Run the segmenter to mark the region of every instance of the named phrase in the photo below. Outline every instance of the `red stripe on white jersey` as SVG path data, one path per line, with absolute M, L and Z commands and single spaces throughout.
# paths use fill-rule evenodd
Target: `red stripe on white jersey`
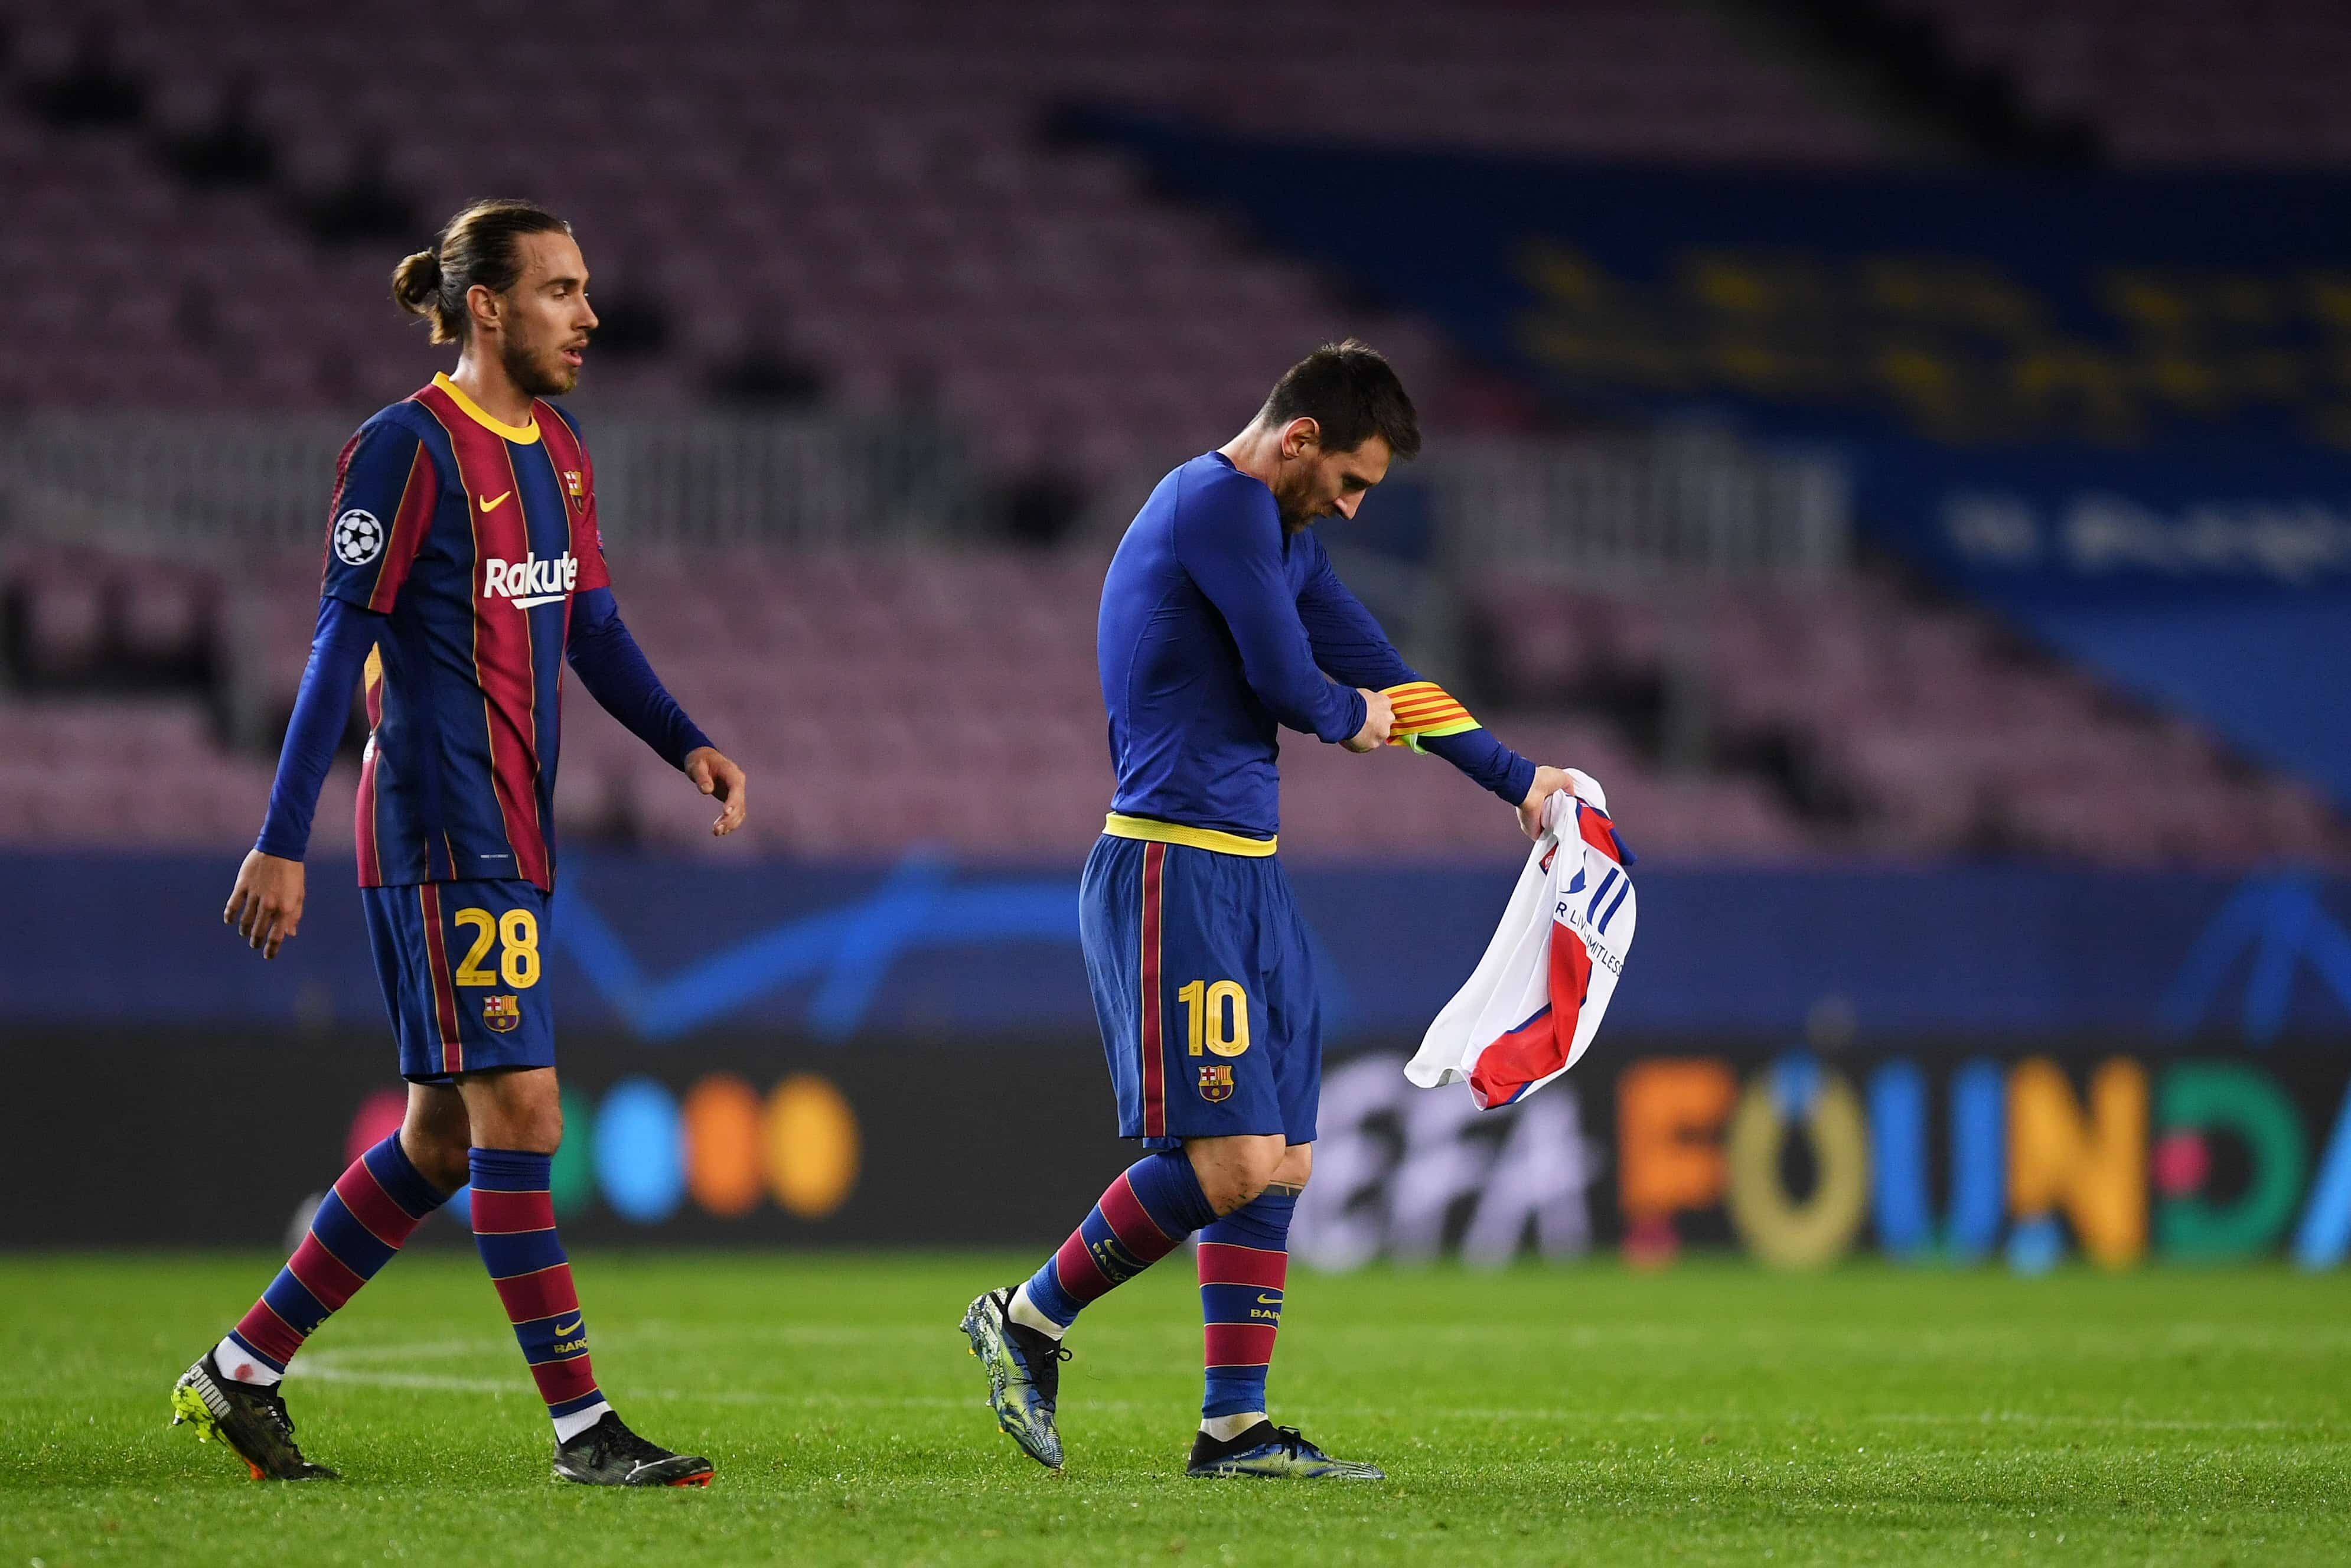
M 1481 1054 L 1468 1078 L 1473 1095 L 1482 1108 L 1507 1103 L 1525 1087 L 1562 1069 L 1573 1046 L 1590 980 L 1592 962 L 1584 944 L 1574 932 L 1554 924 L 1549 935 L 1549 1007 L 1533 1019 L 1492 1042 Z

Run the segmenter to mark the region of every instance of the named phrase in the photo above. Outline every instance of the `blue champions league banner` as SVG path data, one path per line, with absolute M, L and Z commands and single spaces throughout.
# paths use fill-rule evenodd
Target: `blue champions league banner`
M 2147 697 L 2190 710 L 2250 755 L 2307 775 L 2351 807 L 2351 733 L 2339 674 L 2351 664 L 2351 179 L 2336 173 L 1796 173 L 1607 167 L 1490 157 L 1259 143 L 1124 113 L 1083 111 L 1068 127 L 1134 150 L 1172 190 L 1235 209 L 1268 241 L 1342 274 L 1361 294 L 1434 318 L 1477 357 L 1519 372 L 1561 407 L 1596 415 L 1724 416 L 1758 436 L 1833 449 L 1848 463 L 1862 526 L 1921 565 Z M 1297 169 L 1313 169 L 1317 201 L 1296 200 Z
M 2250 1042 L 2351 1033 L 2351 882 L 2284 872 L 2249 876 L 2098 873 L 2029 866 L 1942 870 L 1701 870 L 1643 863 L 1641 937 L 1607 1019 L 1610 1035 L 1795 1037 L 1825 1010 L 1874 1038 L 2032 1038 L 2094 1030 Z M 1018 874 L 918 853 L 893 866 L 857 867 L 768 861 L 726 865 L 578 852 L 569 855 L 545 945 L 544 992 L 563 1030 L 634 1040 L 651 1052 L 715 1029 L 778 1029 L 821 1047 L 914 1036 L 955 1047 L 1093 1033 L 1078 935 L 1075 866 Z M 337 860 L 314 866 L 302 934 L 271 964 L 246 951 L 219 921 L 235 859 L 59 853 L 0 855 L 0 1018 L 18 1029 L 134 1026 L 328 1031 L 392 1058 L 356 894 Z M 1489 866 L 1292 873 L 1314 945 L 1333 1046 L 1415 1038 L 1476 965 L 1509 894 L 1512 862 Z
M 1661 1265 L 1685 1249 L 1734 1247 L 1779 1268 L 1820 1267 L 1856 1250 L 2036 1270 L 2074 1257 L 2105 1265 L 2281 1257 L 2324 1270 L 2351 1251 L 2351 879 L 2098 874 L 2022 868 L 1935 872 L 1641 870 L 1642 934 L 1591 1060 L 1520 1106 L 1480 1114 L 1464 1091 L 1413 1091 L 1402 1074 L 1411 1042 L 1482 951 L 1511 881 L 1508 862 L 1485 869 L 1295 872 L 1332 1022 L 1315 1170 L 1293 1239 L 1301 1259 L 1325 1268 L 1456 1254 L 1481 1263 L 1605 1250 Z M 1123 1164 L 1077 943 L 1074 870 L 1013 874 L 918 854 L 888 868 L 689 862 L 572 853 L 545 940 L 538 1004 L 559 1012 L 567 1134 L 553 1182 L 568 1233 L 592 1243 L 1049 1246 L 1068 1222 L 1068 1193 L 1093 1190 Z M 32 1118 L 0 1150 L 0 1176 L 28 1190 L 63 1168 L 77 1172 L 74 1205 L 19 1205 L 0 1226 L 0 1244 L 273 1244 L 329 1174 L 398 1123 L 403 1103 L 353 893 L 336 864 L 317 867 L 301 936 L 266 965 L 218 922 L 235 857 L 0 856 L 0 1055 L 24 1103 L 66 1103 L 98 1076 L 112 1096 L 106 1118 Z M 240 1122 L 270 1134 L 215 1153 L 196 1182 L 166 1127 L 230 1083 Z M 939 1193 L 928 1172 L 986 1166 L 1013 1124 L 1044 1129 L 1025 1146 L 1032 1183 Z M 432 1234 L 463 1246 L 463 1212 Z

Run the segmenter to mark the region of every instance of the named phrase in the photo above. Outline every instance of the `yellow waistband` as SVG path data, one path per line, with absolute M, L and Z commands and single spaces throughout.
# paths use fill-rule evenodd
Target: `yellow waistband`
M 1183 845 L 1217 852 L 1254 858 L 1275 855 L 1279 838 L 1254 839 L 1232 833 L 1112 812 L 1107 816 L 1104 832 L 1110 836 Z

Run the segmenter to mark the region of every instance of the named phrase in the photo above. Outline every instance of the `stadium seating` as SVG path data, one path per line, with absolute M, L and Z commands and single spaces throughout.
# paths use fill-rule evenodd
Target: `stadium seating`
M 526 116 L 505 86 L 453 86 L 446 39 L 466 6 L 431 29 L 383 26 L 381 13 L 224 3 L 58 7 L 0 0 L 0 182 L 10 193 L 12 235 L 0 263 L 18 327 L 0 347 L 0 403 L 365 407 L 424 376 L 434 361 L 383 298 L 391 261 L 460 201 L 491 189 L 538 192 L 577 218 L 608 304 L 659 319 L 633 350 L 600 353 L 585 399 L 589 410 L 695 402 L 747 362 L 813 367 L 831 395 L 866 406 L 931 400 L 970 423 L 998 472 L 1058 465 L 1089 479 L 1201 441 L 1261 392 L 1270 368 L 1308 340 L 1351 326 L 1377 331 L 1442 406 L 1444 350 L 1411 325 L 1341 308 L 1301 267 L 1259 254 L 1212 214 L 1165 208 L 1116 154 L 1049 144 L 1039 133 L 1051 105 L 1081 99 L 1163 108 L 1249 132 L 1583 156 L 1850 163 L 1880 155 L 1869 125 L 1807 99 L 1792 75 L 1736 50 L 1702 10 L 1604 0 L 1551 5 L 1487 0 L 1439 8 L 1314 0 L 1270 11 L 1228 0 L 1114 11 L 1081 3 L 665 7 L 658 28 L 616 0 L 571 6 L 559 67 L 517 34 L 471 57 L 480 81 L 560 79 Z M 2189 0 L 2042 7 L 2018 0 L 1908 0 L 1938 17 L 1961 53 L 2011 69 L 2037 102 L 2095 118 L 2125 161 L 2313 162 L 2351 156 L 2351 122 L 2336 89 L 2351 58 L 2351 20 L 2321 0 L 2274 0 L 2220 18 Z M 225 105 L 275 158 L 264 183 L 197 185 L 172 174 L 173 150 L 222 131 Z M 130 119 L 58 123 L 51 99 L 86 50 L 133 92 Z M 314 246 L 304 225 L 358 185 L 406 219 L 363 243 Z M 1237 91 L 1234 60 L 1255 57 L 1264 86 Z
M 2028 101 L 2045 110 L 2080 116 L 2094 124 L 2119 161 L 2138 164 L 2304 166 L 2340 164 L 2351 155 L 2351 114 L 2341 87 L 2351 75 L 2351 12 L 2331 0 L 2264 0 L 2218 6 L 2193 0 L 2073 0 L 2060 7 L 2031 0 L 1903 0 L 1907 9 L 1936 17 L 1957 53 L 2011 72 Z
M 188 700 L 119 697 L 0 701 L 0 841 L 28 848 L 130 848 L 235 852 L 249 846 L 267 799 L 272 768 L 266 758 L 229 752 L 216 743 L 201 706 Z M 319 807 L 314 842 L 321 851 L 347 850 L 353 841 L 352 812 L 357 770 L 346 764 L 330 774 Z
M 1304 268 L 1255 253 L 1215 216 L 1158 204 L 1118 155 L 1046 144 L 1038 132 L 1050 104 L 1079 99 L 1157 105 L 1246 129 L 1589 154 L 1847 162 L 1871 154 L 1869 134 L 1731 49 L 1701 15 L 1618 0 L 1546 7 L 1486 0 L 1434 13 L 1392 0 L 1369 7 L 1321 0 L 1272 11 L 1228 1 L 1114 11 L 1081 3 L 664 7 L 659 27 L 616 0 L 570 8 L 560 63 L 501 25 L 469 59 L 478 89 L 451 82 L 449 39 L 464 6 L 427 28 L 383 26 L 380 13 L 220 3 L 57 9 L 0 0 L 17 45 L 5 76 L 26 93 L 70 75 L 93 38 L 110 69 L 145 88 L 144 118 L 129 128 L 54 128 L 15 100 L 0 110 L 0 172 L 22 224 L 0 277 L 37 332 L 1 346 L 0 397 L 61 404 L 331 406 L 357 413 L 423 380 L 434 362 L 384 298 L 390 265 L 449 210 L 485 191 L 535 192 L 575 218 L 598 275 L 599 301 L 664 312 L 668 333 L 653 352 L 598 354 L 585 407 L 675 407 L 746 358 L 814 365 L 834 396 L 865 406 L 934 400 L 974 427 L 985 461 L 1003 474 L 1053 465 L 1090 479 L 1221 436 L 1301 347 L 1351 327 L 1374 335 L 1440 404 L 1442 350 L 1414 326 L 1339 308 Z M 172 180 L 159 151 L 214 128 L 226 96 L 278 152 L 275 184 L 199 192 Z M 398 235 L 322 248 L 307 241 L 300 218 L 380 160 L 381 179 L 413 218 Z M 1261 90 L 1233 91 L 1235 57 L 1262 58 Z M 498 73 L 547 88 L 526 115 Z
M 1663 860 L 1784 862 L 1849 857 L 2037 854 L 2115 865 L 2351 861 L 2351 834 L 2306 788 L 2242 768 L 2188 727 L 2142 715 L 2074 674 L 2016 648 L 1982 618 L 1915 602 L 1890 583 L 1856 576 L 1804 586 L 1718 588 L 1691 600 L 1509 586 L 1473 596 L 1495 691 L 1479 713 L 1522 752 L 1585 768 L 1610 786 L 1637 850 Z M 1107 808 L 1108 766 L 1092 653 L 1101 552 L 698 550 L 632 549 L 616 571 L 624 612 L 674 692 L 758 780 L 751 826 L 732 847 L 820 858 L 886 858 L 925 838 L 968 860 L 1075 863 Z M 136 811 L 135 841 L 219 850 L 248 841 L 267 795 L 269 749 L 290 706 L 314 616 L 317 557 L 307 550 L 240 565 L 225 584 L 192 564 L 34 549 L 0 560 L 0 601 L 12 606 L 13 643 L 42 695 L 0 705 L 0 842 L 113 841 L 123 812 Z M 1285 852 L 1301 861 L 1511 859 L 1510 821 L 1437 761 L 1392 750 L 1365 759 L 1292 737 L 1285 742 Z M 569 698 L 558 821 L 576 840 L 711 850 L 709 804 L 573 686 Z M 1717 766 L 1668 769 L 1623 721 L 1619 694 L 1659 688 L 1692 627 Z M 154 622 L 185 636 L 159 664 L 123 640 L 136 585 L 162 580 L 177 592 Z M 1746 758 L 1772 745 L 1795 755 L 1832 811 Z M 350 841 L 348 762 L 319 811 L 321 844 Z M 147 695 L 92 695 L 143 675 Z
M 1822 835 L 1819 845 L 1896 855 L 2036 852 L 2110 864 L 2244 863 L 2275 857 L 2335 862 L 2351 852 L 2351 834 L 2308 787 L 2249 771 L 2187 724 L 2137 710 L 2076 673 L 2017 645 L 1983 616 L 1914 603 L 1886 581 L 1858 576 L 1813 584 L 1712 591 L 1694 604 L 1503 586 L 1482 596 L 1501 684 L 1520 701 L 1571 701 L 1595 693 L 1658 687 L 1685 645 L 1703 670 L 1706 707 L 1717 748 L 1733 754 L 1771 741 L 1792 747 L 1809 771 L 1854 800 L 1853 824 Z
M 718 397 L 730 371 L 809 365 L 840 404 L 942 409 L 995 471 L 1122 479 L 1226 434 L 1298 346 L 1352 326 L 1393 351 L 1439 422 L 1498 407 L 1426 329 L 1343 307 L 1308 269 L 1259 253 L 1218 215 L 1161 204 L 1122 157 L 1048 136 L 1053 106 L 1092 100 L 1159 108 L 1245 132 L 1566 155 L 1849 164 L 1880 155 L 1870 127 L 1807 101 L 1788 75 L 1735 50 L 1702 11 L 1614 0 L 1255 6 L 1231 0 L 1112 10 L 1074 1 L 664 7 L 659 27 L 616 0 L 576 5 L 559 63 L 506 28 L 455 84 L 448 39 L 486 6 L 446 8 L 431 29 L 288 4 L 52 7 L 0 0 L 0 183 L 10 193 L 0 282 L 18 307 L 0 348 L 0 407 L 329 409 L 353 415 L 421 381 L 439 360 L 383 298 L 390 264 L 461 200 L 494 189 L 539 193 L 580 223 L 608 309 L 639 319 L 634 345 L 599 352 L 581 408 L 671 410 Z M 1725 589 L 1693 609 L 1648 595 L 1498 588 L 1474 594 L 1497 700 L 1479 711 L 1522 750 L 1584 764 L 1621 793 L 1646 853 L 1770 861 L 1839 855 L 2044 852 L 2112 863 L 2344 857 L 2343 826 L 2310 795 L 2008 645 L 1983 622 L 1856 578 L 1806 589 Z M 1090 657 L 1099 555 L 664 553 L 632 551 L 619 573 L 626 612 L 682 698 L 762 779 L 752 843 L 812 855 L 893 853 L 950 794 L 943 836 L 965 855 L 1061 859 L 1081 853 L 1105 799 L 1102 724 Z M 18 543 L 0 563 L 9 662 L 29 694 L 0 704 L 0 841 L 119 841 L 126 774 L 171 782 L 139 798 L 137 841 L 220 847 L 250 833 L 314 612 L 315 551 L 216 564 Z M 2124 158 L 2304 160 L 2351 153 L 2335 98 L 2305 88 L 2341 78 L 2351 27 L 2314 0 L 2275 0 L 2224 26 L 2179 0 L 2126 11 L 2105 0 L 2051 20 L 2017 0 L 1922 0 L 1967 53 L 2008 66 L 2049 105 L 2095 115 Z M 1442 765 L 1395 753 L 1364 760 L 1294 743 L 1286 847 L 1307 859 L 1512 852 Z M 707 805 L 575 693 L 559 812 L 577 835 L 669 845 L 706 843 Z M 1717 766 L 1665 768 L 1620 709 L 1696 669 Z M 243 172 L 187 173 L 197 143 L 248 150 Z M 320 836 L 348 840 L 349 781 L 339 774 Z M 329 210 L 371 238 L 314 244 Z M 501 77 L 546 88 L 525 115 Z M 1804 789 L 1750 759 L 1792 756 Z M 1236 91 L 1236 58 L 1263 60 L 1252 91 Z

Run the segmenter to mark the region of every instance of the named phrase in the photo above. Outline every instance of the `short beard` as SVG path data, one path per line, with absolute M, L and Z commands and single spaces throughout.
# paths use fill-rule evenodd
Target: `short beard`
M 1286 497 L 1277 492 L 1275 496 L 1280 525 L 1285 539 L 1311 526 L 1314 519 L 1304 511 L 1293 497 Z
M 527 396 L 536 399 L 567 394 L 577 385 L 579 371 L 559 361 L 557 370 L 549 371 L 517 342 L 509 340 L 501 345 L 502 366 L 512 383 Z

